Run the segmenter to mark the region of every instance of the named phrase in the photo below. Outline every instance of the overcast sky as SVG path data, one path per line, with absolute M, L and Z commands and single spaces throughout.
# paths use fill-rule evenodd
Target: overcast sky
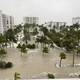
M 2 10 L 4 14 L 5 12 L 6 14 L 14 16 L 15 23 L 21 23 L 23 21 L 23 17 L 26 16 L 35 16 L 40 17 L 40 22 L 51 21 L 51 20 L 54 21 L 64 21 L 68 23 L 69 25 L 72 21 L 72 17 L 75 17 L 80 16 L 80 0 L 0 0 L 0 10 Z

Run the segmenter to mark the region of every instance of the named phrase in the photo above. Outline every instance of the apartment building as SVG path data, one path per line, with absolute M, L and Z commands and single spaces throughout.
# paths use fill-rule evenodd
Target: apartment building
M 44 27 L 47 27 L 48 30 L 53 29 L 57 31 L 58 32 L 66 26 L 66 22 L 55 22 L 51 21 L 46 23 L 45 22 Z
M 0 33 L 2 33 L 2 34 L 6 31 L 11 28 L 13 28 L 14 24 L 14 20 L 12 16 L 9 16 L 1 12 L 3 11 L 0 11 L 0 12 Z
M 80 24 L 80 17 L 73 17 L 72 20 L 72 24 Z
M 38 24 L 39 22 L 39 18 L 37 17 L 25 17 L 23 18 L 24 24 L 26 23 L 29 24 Z

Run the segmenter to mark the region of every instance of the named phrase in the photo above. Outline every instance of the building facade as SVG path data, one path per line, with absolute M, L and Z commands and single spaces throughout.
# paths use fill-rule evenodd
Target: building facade
M 37 17 L 25 17 L 23 18 L 24 24 L 26 23 L 29 24 L 38 24 L 39 22 L 39 18 Z
M 12 16 L 8 16 L 8 15 L 2 13 L 2 11 L 0 11 L 0 33 L 2 33 L 2 34 L 6 31 L 11 28 L 13 28 L 14 24 L 14 20 Z
M 47 27 L 48 30 L 54 29 L 55 30 L 58 32 L 66 26 L 66 22 L 56 22 L 50 21 L 52 22 L 48 22 L 44 24 L 44 27 Z
M 80 17 L 75 17 L 73 18 L 72 19 L 72 24 L 80 24 Z

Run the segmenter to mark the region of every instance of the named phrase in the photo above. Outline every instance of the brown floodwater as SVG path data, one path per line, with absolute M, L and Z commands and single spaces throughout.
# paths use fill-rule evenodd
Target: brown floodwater
M 59 55 L 61 51 L 62 53 L 62 50 L 54 48 L 55 49 L 50 49 L 49 53 L 46 53 L 44 56 L 40 49 L 28 50 L 28 52 L 22 56 L 21 55 L 20 51 L 15 48 L 8 48 L 7 50 L 8 54 L 6 56 L 4 60 L 7 61 L 9 61 L 13 63 L 13 67 L 9 69 L 5 69 L 5 70 L 0 69 L 0 79 L 8 79 L 12 80 L 14 76 L 14 73 L 17 72 L 21 74 L 21 78 L 31 78 L 31 76 L 42 73 L 42 72 L 46 72 L 55 74 L 56 78 L 69 78 L 69 74 L 75 72 L 79 72 L 80 68 L 80 67 L 74 67 L 74 68 L 70 66 L 66 67 L 64 67 L 60 68 L 56 67 L 56 63 L 60 64 L 59 63 L 59 59 L 60 61 Z M 72 54 L 67 54 L 67 58 L 64 60 L 62 60 L 62 64 L 72 64 Z M 79 63 L 80 59 L 80 57 L 77 57 L 76 55 L 75 59 L 75 63 Z

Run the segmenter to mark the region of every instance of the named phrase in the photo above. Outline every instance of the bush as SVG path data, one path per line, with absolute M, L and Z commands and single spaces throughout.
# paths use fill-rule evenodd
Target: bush
M 48 53 L 49 49 L 48 51 L 48 47 L 44 47 L 43 49 L 43 53 Z
M 48 73 L 48 78 L 53 79 L 56 77 L 52 74 Z
M 31 49 L 35 49 L 36 45 L 35 47 L 35 44 L 27 44 L 27 48 Z
M 6 63 L 6 68 L 10 68 L 14 65 L 10 62 Z
M 78 76 L 80 79 L 80 74 Z
M 4 69 L 6 65 L 6 62 L 5 61 L 1 61 L 0 64 L 0 68 Z
M 18 44 L 17 48 L 21 48 L 21 44 Z
M 10 68 L 14 65 L 10 62 L 8 62 L 6 63 L 5 61 L 1 61 L 3 62 L 0 62 L 0 68 L 3 69 Z

